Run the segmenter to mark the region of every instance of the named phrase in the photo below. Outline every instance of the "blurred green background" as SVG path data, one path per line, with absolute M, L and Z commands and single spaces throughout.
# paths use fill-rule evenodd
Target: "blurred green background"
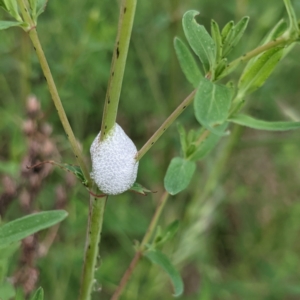
M 162 229 L 176 219 L 180 220 L 180 231 L 163 249 L 181 272 L 185 285 L 185 293 L 180 299 L 228 299 L 287 300 L 300 299 L 300 172 L 300 144 L 299 131 L 276 133 L 231 127 L 231 135 L 224 138 L 209 157 L 200 162 L 192 182 L 186 191 L 169 199 L 160 222 Z M 69 217 L 57 228 L 40 233 L 35 242 L 28 241 L 30 252 L 24 242 L 19 250 L 0 254 L 2 277 L 18 283 L 17 299 L 25 299 L 24 290 L 30 292 L 34 286 L 43 286 L 46 299 L 76 299 L 78 295 L 83 258 L 88 209 L 88 192 L 70 176 L 58 168 L 45 167 L 28 171 L 25 166 L 47 159 L 70 163 L 75 161 L 52 102 L 34 51 L 26 34 L 19 29 L 14 28 L 0 32 L 0 180 L 0 205 L 3 220 L 8 221 L 33 211 L 62 208 L 69 212 Z M 136 144 L 139 149 L 164 120 L 193 89 L 181 72 L 173 47 L 173 37 L 182 36 L 181 17 L 186 10 L 195 9 L 202 13 L 198 20 L 209 29 L 211 19 L 216 20 L 222 28 L 229 20 L 237 20 L 246 15 L 250 16 L 250 23 L 242 40 L 232 54 L 232 59 L 255 47 L 280 18 L 286 17 L 283 1 L 239 0 L 184 0 L 147 1 L 139 0 L 138 4 L 124 80 L 118 117 L 118 122 Z M 88 160 L 90 144 L 99 131 L 119 13 L 119 1 L 60 1 L 50 0 L 44 14 L 39 19 L 38 32 L 66 111 L 77 138 L 81 141 L 84 152 Z M 93 299 L 109 299 L 134 254 L 133 241 L 142 239 L 163 189 L 163 179 L 168 165 L 173 156 L 180 154 L 179 136 L 174 124 L 140 162 L 138 182 L 157 192 L 146 197 L 128 193 L 108 199 L 106 210 L 97 277 Z M 264 86 L 248 98 L 246 108 L 251 115 L 267 120 L 299 119 L 300 111 L 299 68 L 299 46 L 296 46 L 280 64 Z M 166 275 L 158 267 L 142 260 L 121 299 L 172 299 L 172 288 Z M 179 119 L 187 129 L 198 127 L 191 106 Z M 35 101 L 25 103 L 30 94 L 35 94 L 41 104 L 41 109 Z M 296 11 L 300 17 L 300 1 L 293 1 Z M 2 10 L 0 14 L 2 19 L 7 17 Z M 238 79 L 238 70 L 231 78 Z

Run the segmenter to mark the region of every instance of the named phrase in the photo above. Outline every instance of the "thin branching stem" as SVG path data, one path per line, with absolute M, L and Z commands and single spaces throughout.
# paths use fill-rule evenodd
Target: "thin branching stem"
M 147 153 L 154 144 L 162 135 L 166 130 L 177 118 L 183 111 L 187 106 L 191 104 L 195 95 L 196 91 L 195 89 L 191 94 L 186 97 L 185 99 L 174 111 L 159 128 L 138 152 L 136 159 L 138 161 Z M 240 57 L 236 59 L 229 64 L 226 69 L 230 70 L 235 68 L 239 63 L 245 62 L 258 55 L 268 50 L 279 46 L 283 46 L 292 42 L 290 39 L 285 36 L 276 39 L 256 48 L 252 50 Z M 225 69 L 224 76 L 228 74 Z M 221 75 L 218 79 L 222 78 Z
M 17 0 L 22 13 L 24 20 L 28 23 L 29 27 L 28 33 L 39 60 L 42 70 L 55 106 L 61 122 L 71 146 L 72 150 L 81 169 L 89 185 L 91 185 L 91 180 L 89 172 L 85 162 L 83 156 L 81 149 L 76 139 L 67 117 L 61 101 L 50 69 L 39 39 L 33 20 L 32 20 L 25 3 L 24 0 Z
M 136 158 L 138 162 L 149 150 L 154 144 L 162 135 L 166 130 L 177 118 L 186 108 L 188 106 L 192 103 L 194 97 L 196 92 L 196 90 L 194 90 L 191 94 L 186 97 L 185 99 L 174 111 L 165 121 L 159 128 L 145 144 L 138 152 Z
M 233 70 L 241 63 L 248 61 L 253 58 L 266 51 L 274 48 L 282 46 L 282 47 L 292 42 L 286 35 L 284 35 L 280 37 L 271 41 L 252 50 L 248 52 L 229 63 L 223 73 L 217 78 L 220 79 L 227 75 Z
M 111 299 L 112 300 L 118 300 L 121 294 L 129 280 L 137 265 L 146 250 L 146 246 L 152 236 L 157 225 L 159 219 L 167 201 L 169 196 L 168 192 L 165 191 L 160 200 L 145 235 L 129 266 L 125 272 L 118 286 Z

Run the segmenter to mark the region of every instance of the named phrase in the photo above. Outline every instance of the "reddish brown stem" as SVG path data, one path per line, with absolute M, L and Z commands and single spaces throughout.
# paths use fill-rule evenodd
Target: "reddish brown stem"
M 136 267 L 136 266 L 143 255 L 141 250 L 135 253 L 135 255 L 126 271 L 123 276 L 116 291 L 115 292 L 112 297 L 111 300 L 118 300 L 123 290 L 132 274 Z

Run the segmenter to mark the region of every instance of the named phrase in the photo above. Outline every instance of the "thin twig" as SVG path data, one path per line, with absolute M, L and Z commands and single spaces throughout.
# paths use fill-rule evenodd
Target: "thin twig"
M 90 174 L 86 165 L 84 161 L 83 155 L 79 145 L 75 137 L 65 112 L 62 104 L 50 69 L 45 56 L 44 52 L 40 43 L 38 35 L 36 30 L 35 25 L 28 11 L 28 9 L 24 0 L 17 0 L 22 13 L 24 19 L 28 24 L 30 28 L 28 33 L 33 45 L 39 60 L 42 70 L 55 106 L 61 122 L 72 148 L 72 150 L 81 169 L 89 185 L 91 186 L 91 181 Z
M 166 203 L 168 199 L 169 194 L 165 191 L 158 205 L 150 223 L 146 233 L 138 249 L 135 254 L 135 255 L 126 271 L 125 272 L 118 286 L 111 299 L 112 300 L 118 300 L 122 292 L 130 278 L 138 263 L 146 250 L 146 246 L 154 232 L 155 229 L 160 216 Z
M 149 150 L 154 144 L 162 135 L 166 130 L 177 118 L 183 111 L 187 106 L 191 104 L 195 95 L 196 91 L 195 89 L 191 94 L 187 96 L 185 100 L 181 103 L 167 119 L 152 136 L 138 152 L 136 158 L 138 162 Z M 264 45 L 258 47 L 252 50 L 228 64 L 223 74 L 217 79 L 220 79 L 225 76 L 240 63 L 245 62 L 258 55 L 270 49 L 280 46 L 284 45 L 291 42 L 286 36 L 283 36 L 270 42 Z
M 177 118 L 186 108 L 188 106 L 191 104 L 196 92 L 196 90 L 194 90 L 191 94 L 186 97 L 185 99 L 174 111 L 165 121 L 159 128 L 145 144 L 138 152 L 136 156 L 136 160 L 139 161 L 149 150 L 154 144 L 162 135 L 166 130 Z

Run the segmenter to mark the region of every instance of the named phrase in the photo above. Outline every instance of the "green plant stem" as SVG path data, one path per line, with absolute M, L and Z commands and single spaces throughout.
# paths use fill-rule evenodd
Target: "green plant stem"
M 200 136 L 198 140 L 196 141 L 195 146 L 197 146 L 197 147 L 203 142 L 205 141 L 203 140 L 207 140 L 206 139 L 210 134 L 211 132 L 208 130 L 204 130 L 204 131 Z
M 119 21 L 118 32 L 114 49 L 111 68 L 109 81 L 106 96 L 103 114 L 101 129 L 101 133 L 100 140 L 103 140 L 107 134 L 113 127 L 116 121 L 118 107 L 122 84 L 125 67 L 131 34 L 134 17 L 136 8 L 137 0 L 123 0 L 121 5 Z
M 165 191 L 158 205 L 150 223 L 145 235 L 144 235 L 143 239 L 136 252 L 134 257 L 131 262 L 129 266 L 125 272 L 118 286 L 111 299 L 112 300 L 118 300 L 122 292 L 130 278 L 138 263 L 146 250 L 146 246 L 152 236 L 157 225 L 159 219 L 167 201 L 169 196 L 168 192 Z
M 133 23 L 137 0 L 123 0 L 121 5 L 117 37 L 113 56 L 110 74 L 103 115 L 101 129 L 101 133 L 100 140 L 103 140 L 105 136 L 114 125 L 116 121 L 117 112 L 125 67 Z M 94 273 L 96 269 L 97 258 L 100 246 L 100 238 L 101 234 L 106 200 L 103 198 L 95 198 L 91 196 L 92 207 L 90 207 L 90 212 L 87 237 L 85 256 L 82 274 L 81 286 L 79 300 L 90 300 L 94 282 Z M 95 189 L 93 189 L 92 193 L 96 193 Z
M 195 89 L 175 110 L 166 120 L 152 136 L 138 152 L 136 156 L 136 160 L 139 161 L 149 150 L 154 144 L 162 135 L 165 131 L 176 119 L 183 111 L 187 106 L 191 104 L 195 95 L 196 91 Z M 240 62 L 245 62 L 258 55 L 270 49 L 278 46 L 287 44 L 291 42 L 290 39 L 285 36 L 283 36 L 270 42 L 264 45 L 258 47 L 252 50 L 228 64 L 226 68 L 227 70 L 231 70 L 235 68 Z M 223 75 L 217 79 L 220 79 L 226 75 L 231 72 L 225 70 Z
M 100 244 L 102 228 L 105 206 L 108 196 L 104 198 L 96 198 L 91 195 L 90 198 L 91 206 L 89 220 L 85 253 L 85 257 L 84 262 L 82 274 L 80 291 L 79 300 L 87 300 L 91 299 L 91 295 L 95 279 L 94 278 L 94 273 L 96 269 L 97 259 L 98 254 L 100 249 Z M 93 193 L 97 192 L 96 188 L 93 188 Z
M 149 150 L 154 144 L 162 135 L 166 130 L 177 118 L 186 108 L 188 106 L 192 103 L 194 97 L 196 92 L 196 90 L 194 90 L 191 94 L 186 97 L 185 99 L 174 111 L 165 121 L 159 128 L 145 144 L 138 152 L 136 156 L 136 160 L 139 161 Z
M 282 36 L 269 42 L 254 49 L 250 51 L 229 63 L 224 71 L 220 77 L 218 77 L 218 80 L 222 78 L 227 75 L 239 65 L 240 63 L 245 62 L 262 53 L 273 48 L 286 45 L 291 42 L 290 38 L 285 35 L 282 35 Z
M 72 148 L 72 150 L 81 169 L 85 177 L 88 182 L 89 188 L 91 185 L 91 180 L 89 172 L 86 165 L 79 145 L 75 137 L 63 107 L 53 78 L 43 50 L 41 45 L 39 39 L 34 23 L 29 14 L 24 0 L 17 0 L 22 13 L 24 19 L 29 25 L 28 33 L 39 60 L 42 70 L 55 106 L 59 116 L 61 122 Z

